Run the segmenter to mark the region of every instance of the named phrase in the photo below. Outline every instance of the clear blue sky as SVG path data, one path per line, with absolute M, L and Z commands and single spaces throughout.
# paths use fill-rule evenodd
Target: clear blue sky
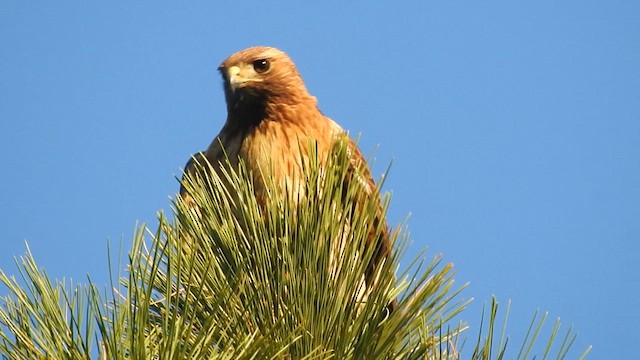
M 367 154 L 378 146 L 374 171 L 378 175 L 393 161 L 386 189 L 394 193 L 388 221 L 395 225 L 411 213 L 408 223 L 413 244 L 406 260 L 428 245 L 428 257 L 439 253 L 458 266 L 457 282 L 471 282 L 463 297 L 476 299 L 466 318 L 476 324 L 484 301 L 494 295 L 513 301 L 510 333 L 523 334 L 535 309 L 546 310 L 580 332 L 575 351 L 593 343 L 592 359 L 630 359 L 636 357 L 640 317 L 640 4 L 630 1 L 542 1 L 528 2 L 425 1 L 387 5 L 355 1 L 348 5 L 326 2 L 308 5 L 259 1 L 228 3 L 198 2 L 133 4 L 129 2 L 53 2 L 37 5 L 30 2 L 0 3 L 0 150 L 3 158 L 0 268 L 14 274 L 13 256 L 24 254 L 24 239 L 51 277 L 84 281 L 88 272 L 98 283 L 107 284 L 106 240 L 130 242 L 137 221 L 155 224 L 156 211 L 169 209 L 169 199 L 179 187 L 174 178 L 190 154 L 207 146 L 226 119 L 223 94 L 216 67 L 229 54 L 252 45 L 273 45 L 290 53 L 324 113 L 361 137 L 361 149 Z

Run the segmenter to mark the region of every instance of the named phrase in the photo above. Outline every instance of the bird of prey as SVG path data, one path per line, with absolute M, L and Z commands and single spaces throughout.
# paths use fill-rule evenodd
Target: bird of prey
M 216 170 L 228 160 L 234 167 L 241 158 L 254 176 L 254 191 L 259 201 L 267 196 L 264 180 L 257 174 L 268 173 L 276 184 L 283 184 L 282 189 L 298 189 L 296 185 L 305 180 L 303 169 L 309 139 L 317 148 L 317 159 L 326 159 L 335 140 L 342 137 L 347 140 L 352 165 L 364 168 L 358 181 L 363 183 L 368 194 L 378 197 L 377 189 L 365 160 L 355 144 L 338 124 L 322 114 L 318 108 L 316 98 L 309 94 L 298 71 L 289 56 L 282 51 L 271 47 L 252 47 L 235 53 L 222 62 L 219 69 L 223 79 L 228 116 L 223 127 L 206 150 L 194 155 L 185 167 L 185 175 L 194 172 L 194 163 L 205 158 Z M 370 283 L 378 265 L 391 251 L 388 229 L 380 203 L 380 219 L 375 219 L 382 224 L 384 229 L 377 239 L 368 239 L 368 246 L 375 246 L 376 250 L 364 280 Z M 182 185 L 180 194 L 184 199 L 190 197 Z M 395 299 L 390 305 L 390 311 L 395 305 Z

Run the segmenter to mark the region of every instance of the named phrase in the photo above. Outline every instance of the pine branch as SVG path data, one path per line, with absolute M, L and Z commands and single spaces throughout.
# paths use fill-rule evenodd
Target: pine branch
M 439 257 L 427 262 L 422 255 L 407 268 L 398 273 L 398 262 L 409 242 L 403 229 L 392 232 L 393 253 L 378 265 L 372 285 L 364 281 L 369 262 L 375 255 L 375 249 L 366 240 L 385 230 L 374 219 L 380 215 L 377 197 L 366 196 L 357 181 L 344 181 L 363 169 L 351 169 L 346 144 L 338 143 L 322 170 L 313 160 L 305 170 L 304 197 L 276 196 L 282 191 L 263 173 L 271 195 L 265 204 L 256 200 L 250 175 L 243 165 L 217 174 L 204 165 L 183 183 L 197 205 L 174 201 L 172 220 L 161 214 L 155 232 L 144 226 L 138 227 L 128 258 L 126 276 L 119 277 L 120 265 L 110 269 L 113 280 L 111 290 L 102 295 L 90 280 L 87 287 L 50 281 L 44 271 L 38 268 L 29 251 L 18 264 L 20 281 L 0 270 L 0 280 L 10 293 L 0 299 L 0 356 L 12 359 L 339 359 L 463 359 L 465 326 L 452 320 L 463 316 L 467 303 L 459 296 L 464 286 L 455 287 L 453 264 L 443 264 Z M 489 314 L 471 354 L 472 359 L 504 359 L 508 341 L 505 322 L 497 334 L 498 303 L 493 299 Z M 556 358 L 565 359 L 576 336 L 570 327 L 562 337 L 557 321 L 541 352 L 545 358 L 560 337 Z M 527 358 L 534 351 L 545 317 L 533 321 L 518 358 Z M 398 298 L 397 310 L 388 313 L 389 301 Z M 384 197 L 385 210 L 389 199 Z

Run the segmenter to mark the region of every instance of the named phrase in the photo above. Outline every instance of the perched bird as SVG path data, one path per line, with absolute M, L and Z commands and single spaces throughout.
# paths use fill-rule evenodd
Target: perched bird
M 347 138 L 353 166 L 363 165 L 364 171 L 357 180 L 363 183 L 368 194 L 378 197 L 376 186 L 363 156 L 354 143 L 337 123 L 322 114 L 318 108 L 316 98 L 309 94 L 292 60 L 283 51 L 269 47 L 253 47 L 235 53 L 222 62 L 219 69 L 224 81 L 224 90 L 228 115 L 224 126 L 206 150 L 194 155 L 185 167 L 185 175 L 194 172 L 194 164 L 205 158 L 214 168 L 218 168 L 228 159 L 233 167 L 237 165 L 238 159 L 242 159 L 254 177 L 254 190 L 258 200 L 263 202 L 267 195 L 264 182 L 259 174 L 268 172 L 275 182 L 290 191 L 299 191 L 298 183 L 305 180 L 303 170 L 307 148 L 310 139 L 317 148 L 318 159 L 326 159 L 335 140 L 340 137 Z M 389 255 L 391 249 L 388 230 L 380 203 L 380 218 L 374 220 L 383 224 L 384 230 L 377 238 L 368 240 L 368 244 L 377 248 L 364 280 L 370 284 L 378 264 Z M 184 200 L 189 196 L 183 185 L 180 193 Z M 392 310 L 395 305 L 395 299 L 389 306 Z

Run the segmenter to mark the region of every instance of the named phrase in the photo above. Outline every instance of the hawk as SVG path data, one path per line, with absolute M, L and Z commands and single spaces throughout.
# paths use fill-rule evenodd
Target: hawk
M 309 94 L 293 61 L 283 51 L 270 47 L 252 47 L 235 53 L 222 62 L 219 69 L 223 79 L 227 111 L 227 118 L 223 127 L 207 149 L 194 155 L 185 167 L 185 175 L 195 171 L 195 164 L 204 158 L 217 170 L 228 160 L 234 167 L 241 158 L 254 177 L 254 190 L 258 201 L 264 201 L 267 195 L 266 185 L 259 174 L 267 171 L 277 184 L 283 184 L 282 189 L 300 189 L 296 185 L 305 180 L 303 170 L 308 139 L 316 146 L 318 159 L 326 159 L 333 144 L 339 137 L 347 140 L 352 166 L 360 166 L 364 169 L 357 180 L 365 185 L 367 195 L 378 197 L 377 188 L 363 156 L 355 144 L 337 123 L 322 114 L 318 108 L 316 98 Z M 365 283 L 371 284 L 377 267 L 381 261 L 389 256 L 391 250 L 389 230 L 384 219 L 381 203 L 378 198 L 380 218 L 374 219 L 383 225 L 382 235 L 368 241 L 367 246 L 375 246 L 376 250 L 365 277 Z M 185 201 L 190 197 L 183 185 L 179 193 Z M 395 300 L 388 305 L 391 311 L 395 306 Z

